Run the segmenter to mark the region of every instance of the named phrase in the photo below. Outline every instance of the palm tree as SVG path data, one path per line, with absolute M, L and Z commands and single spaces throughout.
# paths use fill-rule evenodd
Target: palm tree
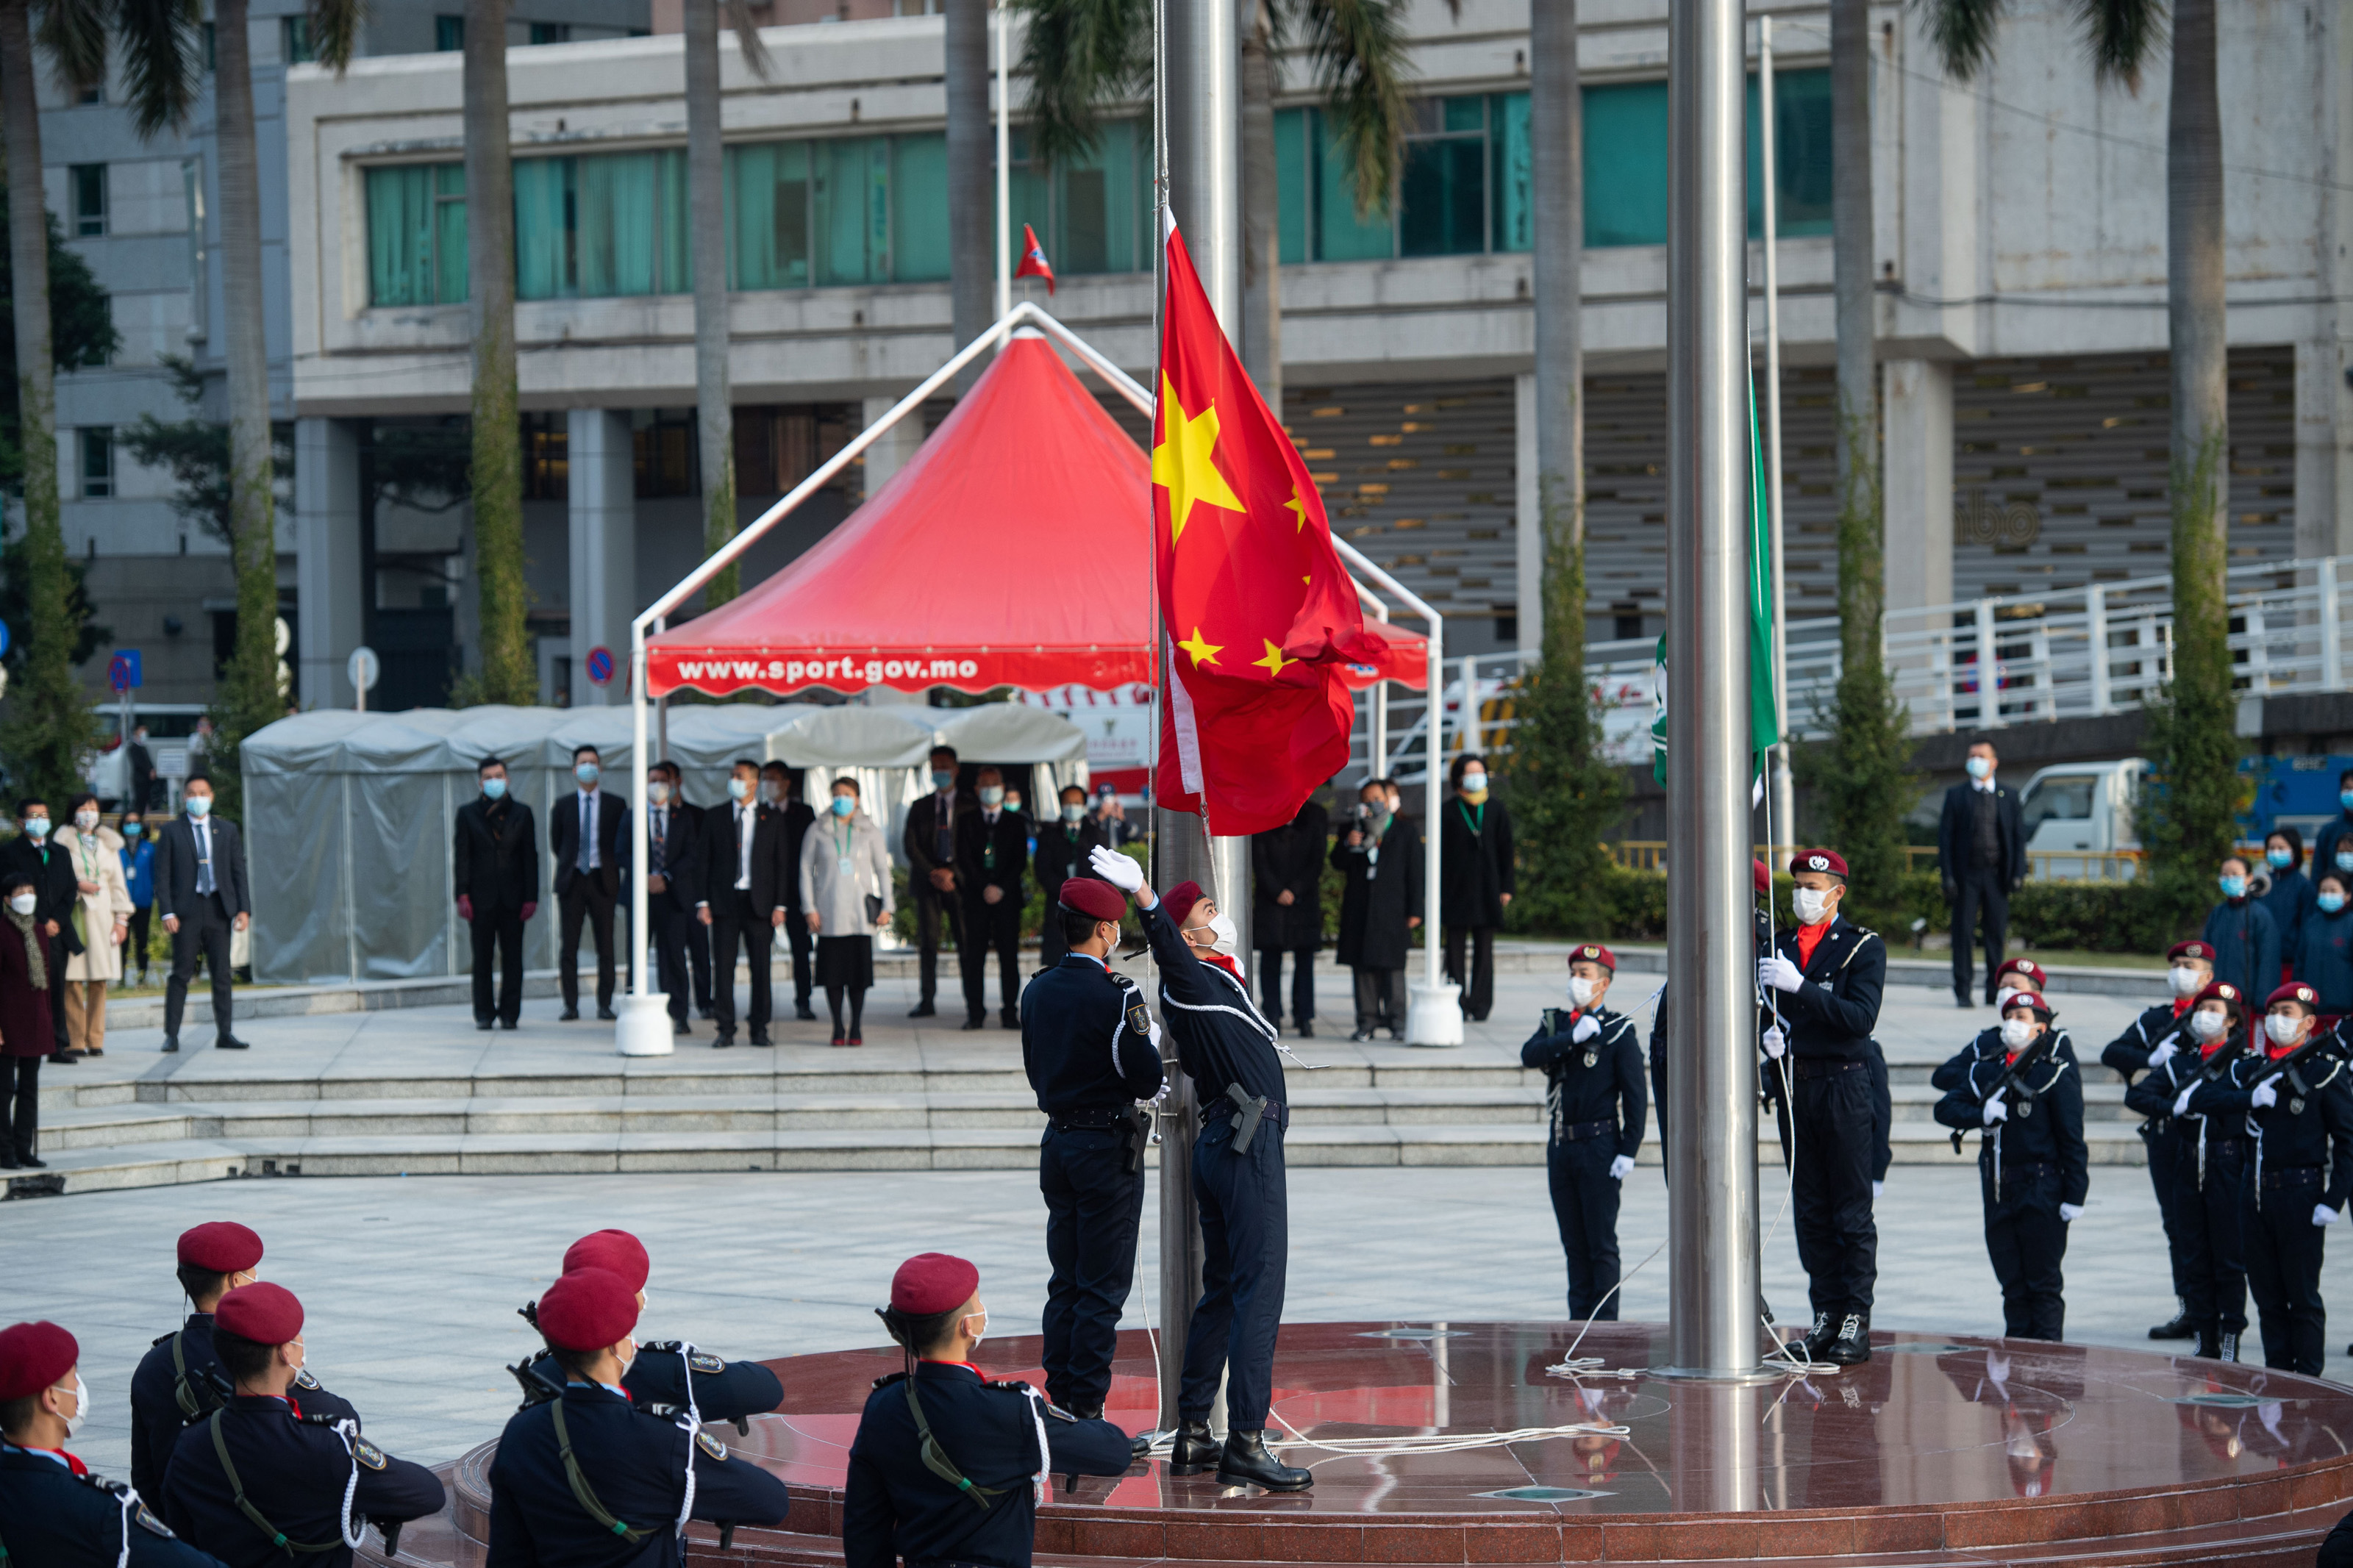
M 466 0 L 463 78 L 470 302 L 474 325 L 470 482 L 481 663 L 477 690 L 481 701 L 528 704 L 537 700 L 538 682 L 526 627 L 528 604 L 522 519 L 522 463 L 514 316 L 515 287 L 513 198 L 506 63 L 508 0 Z
M 1279 416 L 1282 405 L 1279 232 L 1280 216 L 1279 181 L 1272 103 L 1277 70 L 1274 17 L 1268 0 L 1245 0 L 1239 53 L 1240 191 L 1240 258 L 1241 314 L 1239 350 L 1245 370 Z
M 993 141 L 989 99 L 989 0 L 944 0 L 944 68 L 953 337 L 957 349 L 973 341 L 992 321 L 995 270 Z M 956 379 L 959 391 L 968 390 L 985 365 L 976 358 Z
M 1585 605 L 1581 387 L 1582 127 L 1576 0 L 1539 0 L 1531 13 L 1531 165 L 1535 227 L 1533 245 L 1535 404 L 1539 508 L 1546 567 L 1542 637 L 1545 657 L 1566 661 L 1546 676 L 1582 685 Z
M 740 56 L 754 74 L 765 80 L 774 68 L 744 0 L 686 0 L 683 23 L 689 138 L 688 152 L 695 321 L 699 445 L 706 514 L 705 553 L 714 553 L 733 538 L 737 528 L 729 364 L 729 297 L 725 245 L 724 166 L 718 38 L 723 4 L 737 33 Z M 705 605 L 714 605 L 734 596 L 740 584 L 740 571 L 732 564 L 704 587 Z

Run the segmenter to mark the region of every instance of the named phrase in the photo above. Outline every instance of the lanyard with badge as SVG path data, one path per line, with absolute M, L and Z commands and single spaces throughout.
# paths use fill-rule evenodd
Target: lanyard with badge
M 855 826 L 845 826 L 829 830 L 835 834 L 838 860 L 838 871 L 843 878 L 854 878 L 853 857 L 850 852 L 855 837 Z

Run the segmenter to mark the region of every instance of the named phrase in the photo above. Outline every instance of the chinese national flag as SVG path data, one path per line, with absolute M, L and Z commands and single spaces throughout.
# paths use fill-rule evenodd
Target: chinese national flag
M 1166 292 L 1151 462 L 1157 579 L 1171 672 L 1156 798 L 1167 809 L 1204 813 L 1211 834 L 1241 837 L 1288 824 L 1309 794 L 1346 764 L 1354 708 L 1342 667 L 1375 658 L 1354 588 L 1335 550 L 1321 498 L 1296 448 L 1242 369 L 1208 301 L 1180 237 L 1171 226 L 1166 242 Z

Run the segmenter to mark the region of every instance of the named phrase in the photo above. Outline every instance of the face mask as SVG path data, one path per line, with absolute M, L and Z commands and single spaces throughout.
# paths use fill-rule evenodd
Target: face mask
M 2275 848 L 2268 851 L 2266 857 L 2268 863 L 2275 868 L 2286 868 L 2292 862 L 2293 858 L 2290 851 L 2284 848 Z
M 2353 850 L 2341 849 L 2337 851 L 2334 858 L 2337 868 L 2343 870 L 2353 870 Z
M 781 805 L 786 797 L 786 786 L 782 783 L 775 781 L 764 781 L 762 787 L 762 795 L 764 799 L 774 805 Z
M 2271 1014 L 2266 1016 L 2264 1022 L 2266 1035 L 2274 1043 L 2283 1046 L 2293 1045 L 2302 1037 L 2306 1023 L 2300 1016 L 2291 1015 Z
M 2193 995 L 2206 984 L 2206 975 L 2200 969 L 2184 965 L 2177 965 L 2169 971 L 2170 984 L 2178 995 Z
M 1462 775 L 1461 787 L 1465 795 L 1473 799 L 1483 797 L 1488 788 L 1487 774 L 1474 772 Z
M 1827 890 L 1799 886 L 1793 891 L 1793 906 L 1797 918 L 1802 926 L 1812 926 L 1821 923 L 1829 915 L 1832 895 Z
M 212 805 L 211 796 L 190 796 L 185 798 L 185 810 L 190 816 L 200 819 L 207 816 Z
M 956 775 L 953 771 L 934 770 L 931 775 L 933 786 L 936 792 L 949 790 L 955 784 Z
M 1591 1005 L 1599 986 L 1598 983 L 1585 976 L 1571 976 L 1567 985 L 1567 993 L 1574 1006 L 1580 1011 Z
M 75 814 L 74 822 L 78 830 L 86 833 L 95 829 L 99 826 L 100 815 L 96 810 L 81 810 Z
M 141 837 L 143 831 L 142 825 L 136 821 L 126 821 L 121 827 L 121 833 L 126 839 L 136 839 Z
M 649 799 L 653 805 L 666 805 L 670 797 L 670 786 L 665 782 L 650 782 L 648 787 Z
M 2346 895 L 2340 892 L 2324 892 L 2316 895 L 2316 902 L 2319 909 L 2326 912 L 2336 913 L 2343 909 L 2347 901 Z
M 977 793 L 983 805 L 993 809 L 1002 805 L 1005 796 L 1004 788 L 997 786 L 982 786 Z
M 2228 1026 L 2227 1016 L 2220 1010 L 2201 1009 L 2192 1014 L 2189 1021 L 2191 1032 L 2200 1041 L 2210 1043 L 2223 1037 Z
M 508 781 L 501 777 L 494 777 L 481 781 L 480 786 L 481 792 L 485 797 L 492 801 L 497 801 L 504 798 L 508 789 Z
M 625 1378 L 638 1358 L 638 1346 L 632 1337 L 628 1341 L 628 1355 L 622 1359 L 622 1373 Z
M 1230 917 L 1221 911 L 1212 917 L 1205 927 L 1193 928 L 1186 933 L 1189 941 L 1205 930 L 1212 939 L 1206 946 L 1209 952 L 1229 957 L 1238 946 L 1238 931 Z M 1195 942 L 1197 947 L 1205 945 Z
M 2035 1024 L 2032 1020 L 2019 1018 L 2004 1019 L 2001 1028 L 2001 1036 L 2005 1047 L 2012 1052 L 2024 1049 L 2035 1037 Z
M 1063 823 L 1075 825 L 1082 822 L 1086 815 L 1086 807 L 1082 802 L 1063 805 L 1060 812 Z
M 2353 790 L 2342 790 L 2339 796 L 2340 805 L 2348 812 L 2353 812 Z
M 2246 892 L 2247 881 L 2244 876 L 2227 875 L 2218 878 L 2218 885 L 2225 899 L 2234 900 L 2243 897 Z
M 72 1391 L 75 1401 L 74 1414 L 67 1418 L 68 1437 L 70 1441 L 84 1428 L 88 1414 L 89 1397 L 86 1385 L 77 1373 Z
M 969 1322 L 975 1315 L 979 1319 L 979 1327 L 972 1331 L 970 1335 L 973 1346 L 976 1348 L 985 1338 L 987 1326 L 987 1313 L 985 1311 L 966 1317 L 965 1321 Z
M 1992 764 L 1989 760 L 1981 757 L 1970 756 L 1966 761 L 1966 771 L 1972 779 L 1981 781 L 1989 777 L 1992 770 Z
M 575 765 L 575 778 L 584 785 L 596 784 L 600 776 L 600 769 L 597 763 L 582 763 Z
M 37 896 L 30 893 L 22 893 L 11 897 L 8 901 L 11 909 L 20 915 L 30 916 L 37 906 Z
M 852 815 L 857 807 L 856 798 L 852 796 L 844 795 L 832 796 L 830 806 L 831 812 L 838 817 L 845 818 Z
M 754 792 L 755 784 L 754 781 L 733 775 L 728 782 L 728 789 L 731 798 L 740 802 L 749 799 Z
M 1008 796 L 1004 803 L 1004 807 L 1007 811 L 1019 815 L 1023 809 L 1023 803 L 1020 796 Z
M 37 840 L 45 839 L 51 828 L 51 825 L 47 817 L 29 817 L 25 820 L 24 828 L 27 835 Z

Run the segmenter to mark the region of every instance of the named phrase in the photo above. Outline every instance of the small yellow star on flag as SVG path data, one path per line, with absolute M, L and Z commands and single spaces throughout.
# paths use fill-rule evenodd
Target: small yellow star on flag
M 1254 666 L 1267 668 L 1271 676 L 1278 675 L 1286 663 L 1298 661 L 1285 659 L 1279 647 L 1270 640 L 1261 638 L 1267 652 L 1263 658 L 1252 662 Z
M 1209 645 L 1203 638 L 1199 628 L 1196 626 L 1189 639 L 1178 642 L 1176 646 L 1191 655 L 1197 668 L 1203 663 L 1217 664 L 1216 655 L 1222 651 L 1223 645 Z

